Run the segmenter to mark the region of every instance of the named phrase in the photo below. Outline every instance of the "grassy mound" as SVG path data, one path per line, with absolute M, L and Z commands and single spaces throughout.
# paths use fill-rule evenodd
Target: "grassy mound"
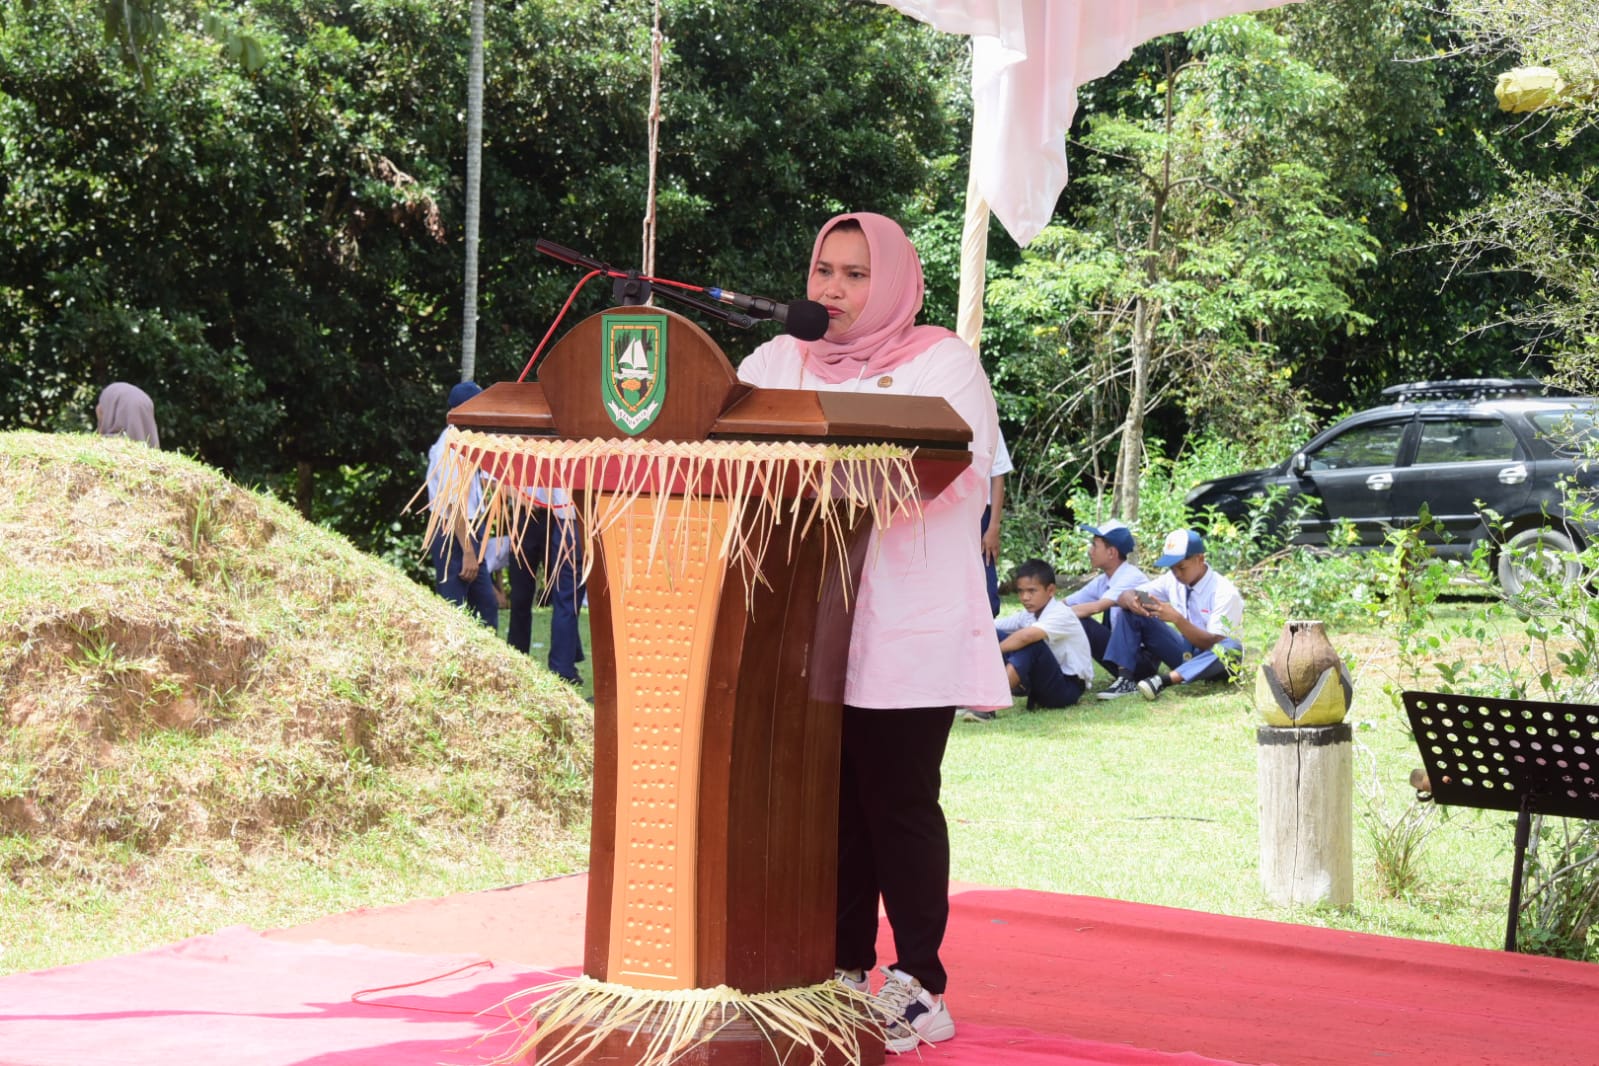
M 87 909 L 114 913 L 130 894 L 170 894 L 194 921 L 149 931 L 149 938 L 205 931 L 227 921 L 288 922 L 346 905 L 380 902 L 570 868 L 582 861 L 591 753 L 589 708 L 568 687 L 442 600 L 272 500 L 241 489 L 206 466 L 119 439 L 0 433 L 0 536 L 0 695 L 6 740 L 0 750 L 0 876 L 9 882 L 0 917 L 0 970 L 30 966 L 29 944 Z M 83 955 L 124 945 L 99 938 Z M 360 871 L 355 884 L 339 884 L 339 870 Z

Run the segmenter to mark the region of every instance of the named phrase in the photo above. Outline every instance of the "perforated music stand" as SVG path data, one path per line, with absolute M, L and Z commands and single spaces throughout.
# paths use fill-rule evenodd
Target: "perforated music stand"
M 1516 812 L 1515 853 L 1504 950 L 1514 951 L 1525 860 L 1532 814 L 1599 820 L 1599 706 L 1408 691 L 1402 698 L 1427 772 L 1432 799 L 1442 804 Z

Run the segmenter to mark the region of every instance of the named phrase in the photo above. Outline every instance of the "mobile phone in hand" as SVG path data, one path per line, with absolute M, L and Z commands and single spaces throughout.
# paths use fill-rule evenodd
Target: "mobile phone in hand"
M 1147 610 L 1152 610 L 1158 601 L 1149 593 L 1143 590 L 1135 590 L 1135 595 L 1140 605 Z

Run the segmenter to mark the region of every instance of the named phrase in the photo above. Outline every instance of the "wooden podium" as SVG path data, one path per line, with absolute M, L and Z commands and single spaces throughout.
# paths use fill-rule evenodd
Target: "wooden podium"
M 537 382 L 496 384 L 451 412 L 457 451 L 498 481 L 502 491 L 555 483 L 571 489 L 585 523 L 595 700 L 593 809 L 584 969 L 592 981 L 662 994 L 723 986 L 744 995 L 832 987 L 840 722 L 853 593 L 866 560 L 867 531 L 894 492 L 934 495 L 970 463 L 969 429 L 942 398 L 755 389 L 741 383 L 716 343 L 693 322 L 655 307 L 621 307 L 583 320 L 550 351 Z M 721 1011 L 707 1024 L 709 1037 L 675 1062 L 775 1065 L 794 1046 L 743 1013 Z M 665 1022 L 643 1017 L 612 1031 L 599 1025 L 560 1060 L 638 1064 Z M 807 466 L 761 460 L 741 467 L 736 452 L 823 445 L 836 462 Z M 847 469 L 851 451 L 887 444 L 904 448 L 902 460 Z M 680 459 L 629 459 L 638 449 L 671 443 Z M 856 1045 L 828 1048 L 824 1061 L 847 1061 Z M 881 1061 L 881 1045 L 866 1040 L 861 1061 Z M 862 492 L 876 494 L 879 507 L 864 506 Z

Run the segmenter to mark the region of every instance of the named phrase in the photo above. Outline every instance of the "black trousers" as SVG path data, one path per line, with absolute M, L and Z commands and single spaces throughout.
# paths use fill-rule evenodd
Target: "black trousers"
M 947 825 L 939 801 L 942 759 L 954 718 L 954 708 L 870 709 L 845 706 L 843 716 L 838 849 L 838 899 L 835 960 L 839 968 L 869 970 L 875 966 L 879 897 L 893 933 L 898 969 L 917 979 L 928 992 L 943 994 L 948 978 L 938 953 L 948 924 L 950 851 Z
M 1111 627 L 1097 617 L 1089 616 L 1080 619 L 1082 627 L 1090 645 L 1091 655 L 1095 662 L 1105 666 L 1113 676 L 1116 672 L 1114 665 L 1106 663 L 1105 656 L 1111 633 Z

